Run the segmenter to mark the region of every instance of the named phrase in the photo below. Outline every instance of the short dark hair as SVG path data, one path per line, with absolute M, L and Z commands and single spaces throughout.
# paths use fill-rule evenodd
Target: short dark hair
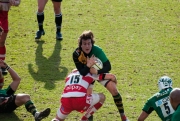
M 80 36 L 79 35 L 78 42 L 79 48 L 82 44 L 82 40 L 84 40 L 91 39 L 91 43 L 94 44 L 95 43 L 94 36 L 91 30 L 87 30 L 89 31 L 86 30 L 84 31 L 83 32 Z

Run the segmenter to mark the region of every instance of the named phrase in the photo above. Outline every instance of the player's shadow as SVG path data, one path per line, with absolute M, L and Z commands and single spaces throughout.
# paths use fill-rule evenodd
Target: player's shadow
M 36 50 L 36 56 L 35 61 L 37 66 L 37 70 L 33 64 L 29 64 L 28 66 L 29 72 L 34 79 L 34 80 L 39 81 L 41 81 L 45 83 L 44 87 L 47 89 L 51 90 L 51 89 L 55 88 L 55 81 L 61 80 L 65 80 L 64 79 L 68 72 L 68 69 L 66 67 L 60 66 L 61 59 L 60 55 L 61 47 L 61 43 L 60 41 L 56 41 L 56 45 L 55 43 L 53 54 L 48 58 L 44 57 L 43 54 L 43 45 L 44 41 L 41 41 L 37 42 L 38 46 Z
M 22 119 L 18 118 L 18 116 L 13 112 L 11 113 L 0 113 L 0 121 L 24 121 Z

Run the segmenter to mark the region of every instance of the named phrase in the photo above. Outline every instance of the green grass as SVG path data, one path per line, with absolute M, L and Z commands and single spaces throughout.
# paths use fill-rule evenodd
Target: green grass
M 180 51 L 180 18 L 179 1 L 175 0 L 165 0 L 167 1 L 155 0 L 146 1 L 138 0 L 118 0 L 114 1 L 104 0 L 92 0 L 63 0 L 62 5 L 63 18 L 62 31 L 64 40 L 60 42 L 55 40 L 55 29 L 53 8 L 50 0 L 45 9 L 45 16 L 44 27 L 46 34 L 40 42 L 35 42 L 34 37 L 38 27 L 36 18 L 37 2 L 36 0 L 26 0 L 21 2 L 20 7 L 12 7 L 9 13 L 9 25 L 10 29 L 6 43 L 7 51 L 6 58 L 6 62 L 18 72 L 22 79 L 19 89 L 16 93 L 26 93 L 30 94 L 32 99 L 40 112 L 47 107 L 50 107 L 52 111 L 49 117 L 44 120 L 49 121 L 55 116 L 57 108 L 59 107 L 59 100 L 64 84 L 64 78 L 71 70 L 75 68 L 72 58 L 72 53 L 77 46 L 77 37 L 85 30 L 91 30 L 94 32 L 96 40 L 96 44 L 103 48 L 112 64 L 112 73 L 116 74 L 118 81 L 118 88 L 123 98 L 125 111 L 128 117 L 131 121 L 135 121 L 141 112 L 141 110 L 145 102 L 150 96 L 158 91 L 157 84 L 158 78 L 164 75 L 170 76 L 173 80 L 174 87 L 179 87 L 180 83 L 179 81 Z M 95 121 L 120 121 L 120 118 L 110 93 L 103 87 L 96 82 L 94 90 L 96 92 L 104 92 L 107 98 L 105 104 L 98 112 L 94 114 Z M 32 121 L 33 117 L 26 110 L 23 106 L 16 110 L 12 115 L 0 115 L 0 120 L 5 121 Z M 74 111 L 68 118 L 67 121 L 78 121 L 82 115 Z M 147 119 L 147 121 L 160 121 L 156 113 L 152 113 Z M 10 83 L 11 79 L 9 75 L 5 77 L 5 87 Z

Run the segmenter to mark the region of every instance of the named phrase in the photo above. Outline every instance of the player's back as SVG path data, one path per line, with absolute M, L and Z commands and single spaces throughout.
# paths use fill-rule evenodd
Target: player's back
M 150 99 L 154 109 L 158 115 L 161 119 L 163 121 L 170 121 L 171 118 L 173 113 L 174 113 L 174 111 L 170 103 L 169 95 L 172 90 L 172 88 L 168 88 L 168 89 L 161 90 L 161 91 L 157 93 Z
M 65 82 L 65 86 L 64 91 L 62 97 L 81 97 L 85 95 L 86 95 L 87 91 L 87 89 L 92 82 L 93 82 L 95 78 L 92 78 L 94 77 L 90 74 L 88 74 L 85 76 L 79 75 L 81 74 L 77 71 L 74 71 L 68 75 Z

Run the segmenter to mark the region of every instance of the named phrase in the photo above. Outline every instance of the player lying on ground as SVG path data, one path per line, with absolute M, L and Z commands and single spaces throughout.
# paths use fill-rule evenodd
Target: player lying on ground
M 2 60 L 0 60 L 0 67 L 2 67 L 6 69 L 9 72 L 12 79 L 12 81 L 8 88 L 4 89 L 0 89 L 0 113 L 9 113 L 13 112 L 16 108 L 21 106 L 24 105 L 25 105 L 26 110 L 32 114 L 34 116 L 35 120 L 36 121 L 40 121 L 44 118 L 48 116 L 50 113 L 50 108 L 48 108 L 42 112 L 38 112 L 34 104 L 31 100 L 29 95 L 27 94 L 15 94 L 15 92 L 17 89 L 20 83 L 21 78 L 20 78 L 18 74 Z M 2 71 L 0 71 L 0 80 L 4 80 L 4 78 L 2 74 Z
M 80 75 L 79 71 L 77 70 L 73 70 L 66 78 L 65 83 L 65 87 L 62 95 L 60 108 L 58 110 L 56 116 L 52 121 L 64 121 L 67 116 L 74 110 L 80 112 L 86 112 L 82 118 L 81 117 L 81 121 L 88 121 L 88 118 L 94 113 L 101 107 L 105 100 L 105 95 L 101 93 L 92 93 L 93 83 L 94 85 L 94 80 L 102 80 L 102 76 L 103 77 L 108 80 L 113 81 L 116 83 L 116 79 L 114 75 L 106 74 L 101 74 L 97 76 L 96 74 L 96 77 L 89 73 L 85 76 Z

